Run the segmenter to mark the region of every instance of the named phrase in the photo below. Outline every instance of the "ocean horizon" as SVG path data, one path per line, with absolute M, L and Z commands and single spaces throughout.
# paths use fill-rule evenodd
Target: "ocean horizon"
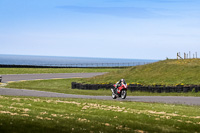
M 0 64 L 3 65 L 26 65 L 45 66 L 62 66 L 81 67 L 92 67 L 105 66 L 109 67 L 116 66 L 132 66 L 145 64 L 152 63 L 157 61 L 159 60 L 141 59 L 131 59 L 113 58 L 106 58 L 88 57 L 78 57 L 60 56 L 45 56 L 27 55 L 12 55 L 0 54 Z

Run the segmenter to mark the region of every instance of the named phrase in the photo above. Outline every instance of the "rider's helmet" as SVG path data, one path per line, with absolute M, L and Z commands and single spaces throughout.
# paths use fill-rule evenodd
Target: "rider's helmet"
M 119 80 L 122 82 L 124 82 L 124 79 Z

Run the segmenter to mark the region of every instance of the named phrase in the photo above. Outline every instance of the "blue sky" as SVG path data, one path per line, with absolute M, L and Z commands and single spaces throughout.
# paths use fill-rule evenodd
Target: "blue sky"
M 177 52 L 187 52 L 191 51 L 193 53 L 197 52 L 200 54 L 200 0 L 30 0 L 0 0 L 0 54 L 34 55 L 61 56 L 90 57 L 119 58 L 146 59 L 156 59 L 175 58 Z

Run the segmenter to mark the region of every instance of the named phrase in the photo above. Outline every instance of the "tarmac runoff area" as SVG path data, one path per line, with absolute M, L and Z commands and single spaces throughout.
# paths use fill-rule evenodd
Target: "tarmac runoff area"
M 25 96 L 44 97 L 51 97 L 70 98 L 77 98 L 92 99 L 111 100 L 126 101 L 145 102 L 155 103 L 156 102 L 161 103 L 176 104 L 195 105 L 200 105 L 200 97 L 191 97 L 171 96 L 127 96 L 127 98 L 125 99 L 118 98 L 113 100 L 111 96 L 99 96 L 79 95 L 67 94 L 59 93 L 49 92 L 32 90 L 20 89 L 0 88 L 0 95 L 20 96 Z M 2 75 L 4 83 L 12 81 L 31 80 L 46 79 L 65 78 L 74 78 L 79 77 L 84 78 L 91 77 L 104 74 L 105 73 L 66 73 L 64 74 L 30 74 L 10 75 Z

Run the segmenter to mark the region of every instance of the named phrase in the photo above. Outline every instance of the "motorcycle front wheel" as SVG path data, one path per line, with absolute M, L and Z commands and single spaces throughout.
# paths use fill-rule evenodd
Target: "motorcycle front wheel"
M 112 98 L 115 99 L 116 99 L 116 96 L 113 92 L 112 94 Z
M 125 99 L 127 94 L 126 90 L 122 90 L 121 93 L 121 98 L 124 99 Z

